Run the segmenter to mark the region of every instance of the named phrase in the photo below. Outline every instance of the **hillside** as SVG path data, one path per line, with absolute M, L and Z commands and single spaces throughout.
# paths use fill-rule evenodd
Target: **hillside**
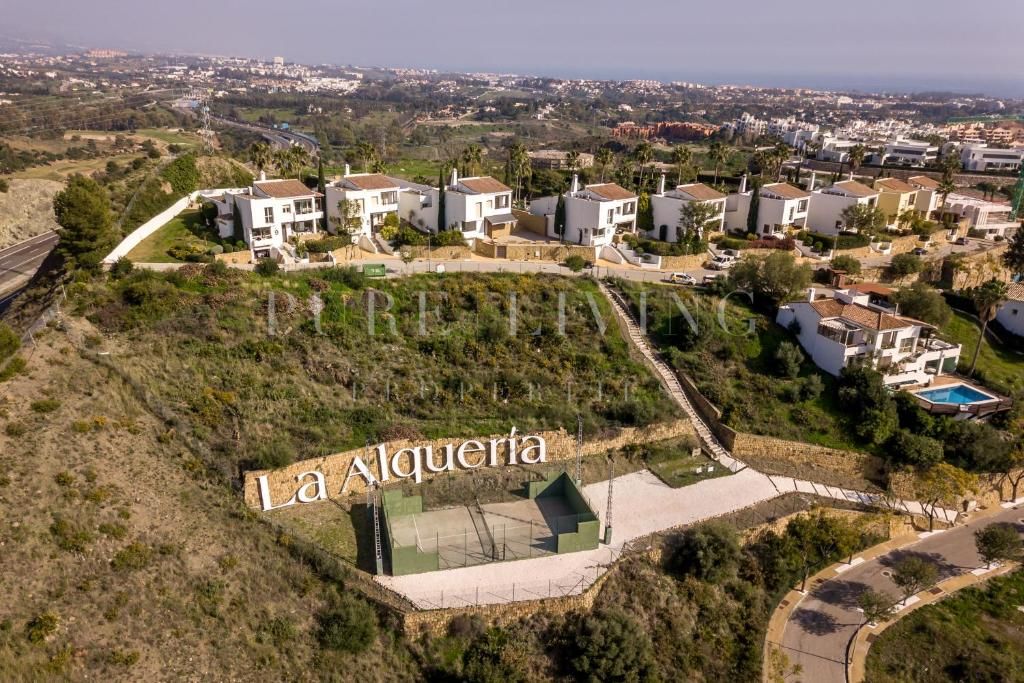
M 57 228 L 53 212 L 53 197 L 63 187 L 62 183 L 50 180 L 36 180 L 10 179 L 8 191 L 0 193 L 0 249 Z
M 237 495 L 219 479 L 210 477 L 186 444 L 150 413 L 118 375 L 83 357 L 81 348 L 97 333 L 82 321 L 71 321 L 66 332 L 51 328 L 38 336 L 39 345 L 31 352 L 27 372 L 0 385 L 0 505 L 6 511 L 0 529 L 0 593 L 18 598 L 0 603 L 0 680 L 219 680 L 264 679 L 413 680 L 407 657 L 386 637 L 374 638 L 365 658 L 323 648 L 318 619 L 338 600 L 354 600 L 342 582 L 319 577 L 292 544 L 244 509 Z

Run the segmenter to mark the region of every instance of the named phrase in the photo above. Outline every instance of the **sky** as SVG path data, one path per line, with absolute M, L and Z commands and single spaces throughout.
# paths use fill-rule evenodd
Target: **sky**
M 460 71 L 496 71 L 549 76 L 624 79 L 632 78 L 865 90 L 949 90 L 1024 97 L 1024 0 L 860 0 L 837 3 L 826 0 L 732 0 L 715 2 L 687 0 L 585 0 L 478 0 L 471 2 L 408 0 L 301 0 L 0 0 L 0 33 L 9 37 L 57 39 L 71 44 L 152 52 L 195 53 L 269 58 L 279 55 L 293 62 L 418 67 Z

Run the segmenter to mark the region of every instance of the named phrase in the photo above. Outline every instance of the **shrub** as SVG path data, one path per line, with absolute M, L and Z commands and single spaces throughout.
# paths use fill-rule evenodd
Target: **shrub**
M 35 401 L 30 404 L 30 407 L 32 411 L 43 414 L 53 412 L 59 409 L 61 405 L 60 401 L 53 399 L 40 399 L 42 400 Z
M 340 598 L 337 605 L 318 617 L 319 626 L 318 639 L 323 647 L 353 653 L 363 652 L 372 644 L 376 637 L 377 624 L 376 615 L 370 606 L 363 601 L 346 594 Z
M 310 253 L 327 253 L 342 248 L 351 244 L 351 240 L 349 237 L 333 236 L 321 239 L 313 240 L 308 240 L 302 244 Z
M 735 531 L 726 524 L 718 522 L 707 522 L 687 530 L 683 534 L 679 545 L 669 557 L 668 568 L 676 573 L 693 576 L 703 581 L 718 582 L 725 579 L 735 571 L 740 558 L 740 548 Z
M 777 365 L 777 370 L 782 377 L 794 378 L 798 376 L 804 359 L 804 354 L 798 346 L 788 341 L 784 341 L 779 344 L 775 354 L 775 358 Z
M 59 617 L 52 612 L 46 612 L 35 617 L 26 624 L 26 636 L 29 641 L 33 643 L 41 643 L 56 632 L 59 622 Z
M 806 401 L 815 400 L 820 396 L 824 389 L 824 383 L 818 374 L 812 374 L 805 378 L 801 384 L 800 391 L 800 399 Z
M 579 272 L 583 270 L 586 265 L 586 261 L 583 257 L 576 254 L 571 254 L 565 260 L 563 264 L 573 272 Z
M 4 382 L 23 372 L 27 366 L 27 361 L 21 357 L 14 357 L 0 371 L 0 382 Z
M 889 266 L 890 273 L 895 277 L 904 277 L 921 271 L 923 267 L 923 263 L 920 257 L 914 254 L 906 253 L 894 255 Z
M 581 618 L 574 639 L 575 653 L 570 662 L 572 669 L 581 679 L 593 681 L 646 681 L 656 679 L 656 666 L 651 638 L 639 623 L 622 611 L 615 609 L 604 609 Z
M 256 274 L 265 277 L 270 277 L 279 273 L 280 269 L 279 264 L 273 259 L 266 258 L 259 260 L 254 269 Z
M 0 179 L 0 193 L 7 193 L 9 190 L 9 182 L 5 179 Z
M 111 267 L 109 273 L 110 277 L 114 279 L 119 279 L 125 277 L 133 271 L 134 267 L 133 263 L 127 257 L 120 257 Z
M 116 553 L 112 561 L 112 567 L 119 571 L 129 571 L 138 570 L 146 567 L 151 560 L 153 552 L 149 546 L 140 542 L 134 542 Z
M 894 303 L 898 304 L 901 314 L 942 327 L 948 323 L 952 316 L 952 310 L 939 291 L 933 288 L 926 283 L 918 281 L 908 288 L 903 288 L 897 291 L 894 296 Z
M 325 270 L 320 273 L 322 279 L 334 282 L 338 282 L 352 289 L 363 289 L 366 285 L 366 277 L 362 271 L 352 265 L 344 267 Z
M 0 322 L 0 364 L 14 354 L 20 347 L 20 340 L 18 336 L 7 324 Z
M 445 230 L 439 232 L 436 236 L 431 239 L 431 245 L 440 247 L 445 246 L 465 246 L 466 242 L 460 230 Z
M 834 257 L 831 261 L 831 267 L 835 270 L 840 270 L 852 275 L 858 275 L 861 271 L 861 264 L 859 260 L 851 256 L 842 254 Z
M 83 552 L 94 538 L 91 532 L 63 517 L 55 517 L 55 521 L 51 524 L 50 531 L 58 547 L 69 552 Z
M 21 437 L 27 432 L 27 428 L 24 424 L 16 422 L 10 422 L 5 427 L 5 434 L 10 437 L 15 438 Z

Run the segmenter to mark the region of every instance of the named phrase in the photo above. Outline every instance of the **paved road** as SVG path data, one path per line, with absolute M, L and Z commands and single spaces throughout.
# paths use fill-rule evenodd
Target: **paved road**
M 984 564 L 975 550 L 974 531 L 997 521 L 1018 523 L 1018 528 L 1024 530 L 1024 505 L 967 523 L 963 526 L 930 536 L 914 544 L 852 567 L 835 578 L 826 581 L 813 588 L 791 615 L 783 633 L 782 644 L 792 663 L 803 666 L 802 680 L 824 683 L 844 683 L 846 679 L 846 660 L 848 643 L 864 620 L 856 606 L 858 596 L 869 588 L 886 592 L 895 597 L 899 597 L 899 590 L 887 575 L 898 560 L 910 556 L 920 556 L 936 564 L 940 580 L 968 572 Z
M 58 236 L 55 232 L 51 231 L 0 251 L 0 302 L 4 295 L 21 285 L 33 276 L 39 267 L 55 246 L 58 240 Z

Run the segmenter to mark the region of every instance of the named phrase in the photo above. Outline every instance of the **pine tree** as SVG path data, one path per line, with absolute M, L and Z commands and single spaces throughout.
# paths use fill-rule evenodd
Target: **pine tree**
M 326 186 L 325 175 L 322 156 L 318 160 L 318 191 L 321 195 L 321 201 L 326 201 Z M 323 231 L 327 231 L 327 211 L 323 210 L 323 214 L 320 221 L 320 229 Z
M 564 236 L 566 224 L 566 209 L 564 195 L 559 193 L 555 214 L 555 228 L 560 240 L 564 240 Z
M 78 174 L 68 179 L 67 187 L 54 197 L 54 209 L 57 221 L 61 228 L 58 250 L 72 265 L 86 269 L 98 268 L 103 258 L 116 244 L 118 239 L 114 229 L 108 193 L 94 180 Z
M 437 226 L 438 232 L 447 229 L 446 218 L 446 200 L 445 191 L 446 187 L 445 172 L 445 168 L 442 164 L 439 174 L 439 187 L 438 210 L 438 215 Z

